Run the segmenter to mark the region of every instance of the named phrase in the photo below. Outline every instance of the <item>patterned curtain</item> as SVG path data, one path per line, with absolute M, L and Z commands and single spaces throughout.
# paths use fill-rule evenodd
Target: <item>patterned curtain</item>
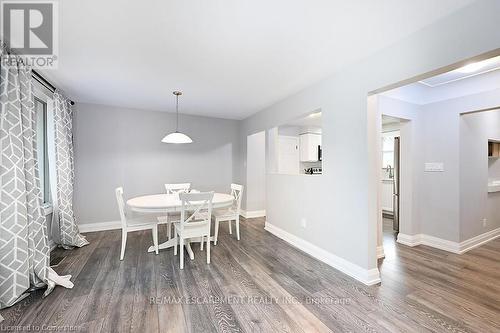
M 33 90 L 31 70 L 24 65 L 20 59 L 10 54 L 0 40 L 0 103 L 1 107 L 0 118 L 0 308 L 11 306 L 25 297 L 30 290 L 47 286 L 44 296 L 48 295 L 57 285 L 72 288 L 71 275 L 59 276 L 49 265 L 50 250 L 48 240 L 46 220 L 41 211 L 42 197 L 38 172 L 38 162 L 36 148 L 36 113 L 33 101 Z
M 72 205 L 73 200 L 74 171 L 72 125 L 73 115 L 71 107 L 70 100 L 63 96 L 60 92 L 56 91 L 53 96 L 54 104 L 51 125 L 54 125 L 52 130 L 53 138 L 49 138 L 49 143 L 52 147 L 49 151 L 55 158 L 49 160 L 49 167 L 51 175 L 51 181 L 53 212 L 53 218 L 51 227 L 53 240 L 65 248 L 81 247 L 89 244 L 85 237 L 81 235 L 75 222 Z
M 33 102 L 31 78 L 31 71 L 27 69 L 17 60 L 14 65 L 5 66 L 5 58 L 10 57 L 3 46 L 0 52 L 0 101 L 1 105 L 0 126 L 0 309 L 13 304 L 21 298 L 25 291 L 31 288 L 43 286 L 48 283 L 49 255 L 50 251 L 48 241 L 45 219 L 41 212 L 42 198 L 38 175 L 38 169 L 36 151 L 36 117 Z

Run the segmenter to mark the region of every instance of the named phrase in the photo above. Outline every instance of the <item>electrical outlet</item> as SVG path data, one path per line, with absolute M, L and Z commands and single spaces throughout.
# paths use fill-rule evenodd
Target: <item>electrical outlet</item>
M 483 227 L 486 227 L 487 225 L 487 220 L 485 217 L 482 221 Z
M 304 228 L 308 227 L 307 226 L 307 220 L 304 218 L 302 218 L 300 224 L 301 222 L 301 227 Z

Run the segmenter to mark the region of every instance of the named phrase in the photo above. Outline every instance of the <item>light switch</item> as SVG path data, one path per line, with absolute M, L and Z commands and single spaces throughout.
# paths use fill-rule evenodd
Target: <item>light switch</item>
M 429 162 L 425 163 L 425 172 L 444 172 L 444 163 L 442 162 Z

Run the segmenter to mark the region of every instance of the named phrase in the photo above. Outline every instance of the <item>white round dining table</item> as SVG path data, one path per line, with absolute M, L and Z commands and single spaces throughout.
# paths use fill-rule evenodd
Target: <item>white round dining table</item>
M 148 213 L 153 214 L 173 212 L 181 212 L 182 203 L 178 194 L 155 194 L 153 195 L 148 195 L 131 198 L 127 201 L 127 205 L 132 211 L 140 213 Z M 212 208 L 224 208 L 232 205 L 234 198 L 232 195 L 223 193 L 214 193 L 212 204 Z M 159 244 L 159 249 L 164 249 L 172 247 L 175 245 L 175 239 L 171 239 Z M 189 242 L 187 242 L 186 247 L 191 259 L 193 259 L 194 255 L 190 246 Z M 154 252 L 154 246 L 150 246 L 148 252 Z M 192 205 L 196 205 L 195 201 Z

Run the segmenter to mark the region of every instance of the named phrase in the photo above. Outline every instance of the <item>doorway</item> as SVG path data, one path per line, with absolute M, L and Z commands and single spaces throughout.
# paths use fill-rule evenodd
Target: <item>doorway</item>
M 492 134 L 487 138 L 483 137 L 477 147 L 468 150 L 466 138 L 479 123 L 498 128 L 496 121 L 473 121 L 462 114 L 479 112 L 473 110 L 490 110 L 497 107 L 500 72 L 500 57 L 477 61 L 477 71 L 471 74 L 467 66 L 424 78 L 412 83 L 369 96 L 369 111 L 373 113 L 375 128 L 372 132 L 387 142 L 382 142 L 381 156 L 377 155 L 377 172 L 383 170 L 379 178 L 381 182 L 378 198 L 378 233 L 377 254 L 380 259 L 395 241 L 408 246 L 426 245 L 454 253 L 462 253 L 469 249 L 466 244 L 475 244 L 477 237 L 488 239 L 488 232 L 496 228 L 495 219 L 487 209 L 487 183 L 496 176 L 486 176 L 486 170 L 492 163 L 492 158 L 487 156 L 488 141 L 495 142 L 499 139 Z M 478 193 L 474 199 L 463 199 L 472 193 Z M 387 133 L 399 130 L 399 136 Z M 471 151 L 471 157 L 466 157 L 464 151 Z M 477 170 L 472 167 L 477 162 Z M 467 206 L 471 201 L 476 204 Z
M 244 192 L 244 202 L 242 214 L 246 218 L 260 217 L 265 216 L 266 212 L 266 139 L 265 130 L 257 133 L 247 136 L 247 154 L 246 161 L 247 165 L 246 176 L 246 188 Z
M 384 258 L 387 253 L 394 253 L 395 245 L 400 235 L 413 232 L 414 224 L 413 210 L 414 202 L 413 188 L 414 184 L 415 160 L 418 149 L 415 145 L 415 132 L 418 126 L 418 108 L 406 103 L 401 103 L 392 99 L 388 99 L 381 95 L 370 96 L 370 109 L 376 117 L 374 132 L 377 137 L 376 164 L 375 176 L 377 180 L 376 185 L 378 194 L 376 207 L 377 211 L 377 259 Z
M 382 114 L 381 145 L 381 163 L 382 167 L 380 180 L 381 194 L 380 214 L 382 215 L 382 231 L 384 235 L 391 235 L 394 240 L 396 239 L 400 229 L 400 206 L 401 202 L 400 198 L 401 166 L 401 125 L 404 121 L 403 119 Z

